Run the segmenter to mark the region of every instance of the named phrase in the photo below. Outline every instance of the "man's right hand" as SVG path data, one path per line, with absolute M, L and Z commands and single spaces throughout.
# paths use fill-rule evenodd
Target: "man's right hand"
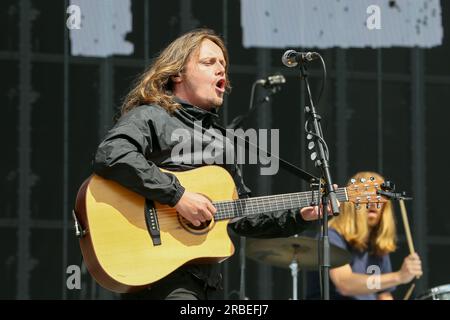
M 217 210 L 213 205 L 210 200 L 201 194 L 185 191 L 181 198 L 175 206 L 175 208 L 179 214 L 180 214 L 195 226 L 200 226 L 201 223 L 207 220 L 211 220 L 213 216 Z
M 411 281 L 415 277 L 420 278 L 421 275 L 422 277 L 423 272 L 422 270 L 420 257 L 415 253 L 411 254 L 405 258 L 401 268 L 399 271 L 400 281 L 403 285 Z

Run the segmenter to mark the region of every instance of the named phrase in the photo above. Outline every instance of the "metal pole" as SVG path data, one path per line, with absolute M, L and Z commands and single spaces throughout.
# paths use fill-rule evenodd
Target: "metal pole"
M 18 172 L 19 176 L 18 193 L 19 197 L 17 198 L 18 204 L 18 246 L 17 299 L 29 299 L 29 284 L 31 267 L 30 250 L 30 244 L 31 190 L 32 183 L 31 178 L 32 174 L 31 169 L 31 123 L 33 95 L 31 81 L 31 72 L 32 68 L 31 59 L 31 5 L 30 0 L 20 0 L 19 27 L 19 116 L 19 124 L 18 129 L 19 143 L 18 147 L 19 157 L 19 163 Z
M 259 271 L 258 278 L 258 291 L 261 299 L 272 299 L 272 280 L 273 275 L 271 266 L 265 265 L 259 265 L 258 270 Z M 257 61 L 258 71 L 257 78 L 264 77 L 269 72 L 271 64 L 270 49 L 257 49 Z M 269 195 L 272 193 L 271 186 L 271 180 L 270 176 L 259 176 L 257 186 L 257 194 L 262 195 Z M 267 112 L 258 112 L 257 119 L 258 128 L 270 128 L 271 126 L 270 101 L 264 106 L 267 108 Z M 256 104 L 260 99 L 257 94 Z
M 337 146 L 339 146 L 336 151 L 337 155 L 337 181 L 340 183 L 344 183 L 348 178 L 348 138 L 347 117 L 348 113 L 347 106 L 347 76 L 346 53 L 345 49 L 336 49 L 336 106 L 337 110 L 336 115 L 336 119 L 337 123 L 336 128 Z
M 383 173 L 383 129 L 382 131 L 383 126 L 382 93 L 382 49 L 377 49 L 377 108 L 377 167 L 379 173 Z
M 426 141 L 424 97 L 425 86 L 424 75 L 424 57 L 423 50 L 418 48 L 413 48 L 411 51 L 412 72 L 411 95 L 412 100 L 411 109 L 411 136 L 412 148 L 411 153 L 412 165 L 411 172 L 413 172 L 412 179 L 414 200 L 412 206 L 414 222 L 414 233 L 417 238 L 417 251 L 421 258 L 424 274 L 417 283 L 417 291 L 422 292 L 428 288 L 428 274 L 429 270 L 428 263 L 427 230 L 427 210 L 426 206 L 427 200 L 426 171 Z
M 69 174 L 68 170 L 69 162 L 69 33 L 65 23 L 65 18 L 63 23 L 64 29 L 64 48 L 63 71 L 63 85 L 64 97 L 63 106 L 64 110 L 63 115 L 63 182 L 62 180 L 63 188 L 63 206 L 62 215 L 63 225 L 62 229 L 63 235 L 62 258 L 62 298 L 63 300 L 67 299 L 67 292 L 66 279 L 67 277 L 66 270 L 68 263 L 68 216 L 70 213 L 68 199 L 68 186 Z M 65 9 L 69 6 L 68 0 L 65 0 Z

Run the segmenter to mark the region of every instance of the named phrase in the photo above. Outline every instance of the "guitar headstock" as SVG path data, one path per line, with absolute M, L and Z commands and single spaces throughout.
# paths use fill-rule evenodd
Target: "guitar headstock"
M 378 191 L 383 191 L 384 187 L 385 189 L 384 181 L 379 181 L 374 177 L 370 177 L 366 178 L 361 178 L 357 180 L 353 179 L 351 180 L 349 185 L 346 187 L 348 199 L 348 201 L 353 202 L 358 209 L 361 204 L 366 204 L 367 207 L 371 203 L 375 203 L 378 207 L 383 203 L 384 203 L 390 200 L 388 198 L 378 193 Z

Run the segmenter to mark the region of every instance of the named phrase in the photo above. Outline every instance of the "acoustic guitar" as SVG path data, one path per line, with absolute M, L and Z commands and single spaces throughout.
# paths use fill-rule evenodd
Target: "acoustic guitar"
M 205 166 L 189 171 L 171 173 L 175 175 L 186 190 L 199 193 L 208 197 L 217 209 L 213 220 L 198 227 L 191 224 L 171 207 L 150 201 L 115 182 L 93 175 L 84 182 L 77 195 L 74 215 L 76 227 L 81 229 L 79 241 L 86 266 L 91 274 L 101 286 L 109 290 L 121 293 L 137 291 L 163 278 L 186 263 L 206 263 L 221 262 L 234 254 L 234 247 L 227 231 L 228 221 L 233 218 L 273 211 L 295 209 L 310 206 L 318 191 L 312 191 L 239 199 L 233 179 L 226 170 L 218 166 Z M 357 204 L 386 202 L 388 200 L 377 193 L 381 183 L 370 178 L 335 191 L 340 202 L 350 201 Z

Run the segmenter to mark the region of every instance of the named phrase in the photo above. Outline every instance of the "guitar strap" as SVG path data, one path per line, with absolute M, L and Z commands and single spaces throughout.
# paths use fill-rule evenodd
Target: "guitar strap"
M 317 177 L 308 172 L 285 160 L 276 156 L 273 156 L 278 159 L 281 167 L 291 173 L 310 183 L 316 183 L 320 181 Z M 228 131 L 223 127 L 215 122 L 214 121 L 214 126 L 221 130 L 223 135 L 229 134 L 234 139 L 244 142 L 244 145 L 247 152 L 251 152 L 248 145 L 251 145 L 261 151 L 269 157 L 272 157 L 272 154 L 265 150 L 260 148 L 258 144 L 254 145 L 246 138 L 240 137 L 229 131 Z M 205 127 L 201 127 L 202 131 L 206 131 Z M 265 160 L 269 161 L 267 158 Z M 262 155 L 260 152 L 260 156 Z
M 220 125 L 216 122 L 219 117 L 217 113 L 201 109 L 204 112 L 208 113 L 211 117 L 212 122 L 213 126 L 220 130 L 223 136 L 231 135 L 232 138 L 240 141 L 244 143 L 245 148 L 247 152 L 251 152 L 249 145 L 256 147 L 259 151 L 263 152 L 270 157 L 272 157 L 272 154 L 261 148 L 260 148 L 258 144 L 255 145 L 245 138 L 236 135 L 229 130 Z M 279 157 L 275 156 L 279 161 L 281 167 L 287 171 L 299 177 L 309 183 L 317 183 L 321 180 L 319 178 L 289 162 Z M 208 130 L 194 121 L 194 126 L 198 126 L 202 131 L 203 134 Z M 185 109 L 182 104 L 181 105 L 182 109 Z M 268 163 L 269 159 L 265 158 Z M 199 107 L 193 106 L 196 108 L 200 109 Z M 259 155 L 262 156 L 262 154 Z

